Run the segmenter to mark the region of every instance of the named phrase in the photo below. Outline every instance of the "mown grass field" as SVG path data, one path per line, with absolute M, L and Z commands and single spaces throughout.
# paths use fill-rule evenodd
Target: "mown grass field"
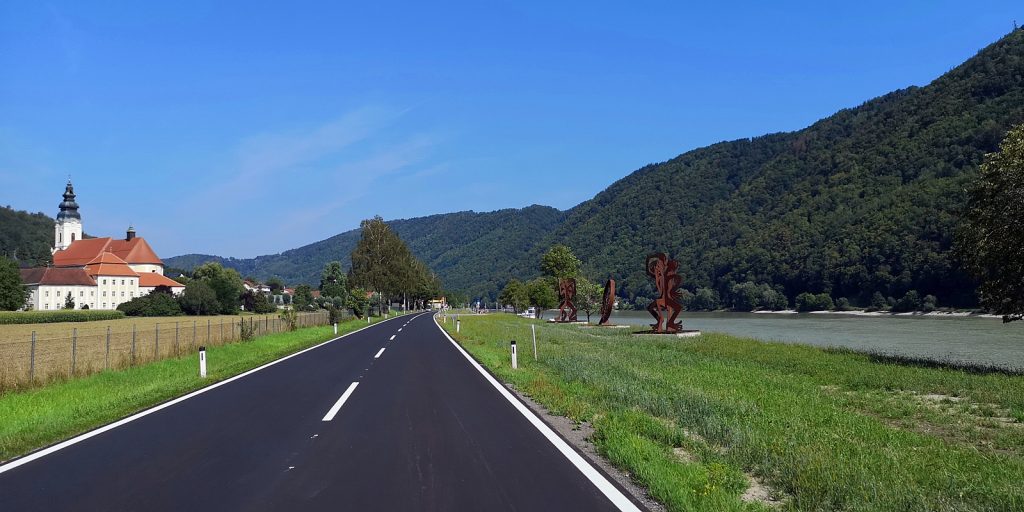
M 463 318 L 459 335 L 450 322 L 444 327 L 473 355 L 498 376 L 558 414 L 593 423 L 595 445 L 611 462 L 627 471 L 669 510 L 900 510 L 911 511 L 1024 510 L 1024 377 L 999 374 L 977 375 L 949 369 L 912 367 L 872 361 L 867 355 L 831 352 L 807 346 L 766 343 L 719 334 L 690 338 L 634 336 L 626 330 L 538 323 L 539 362 L 532 359 L 529 320 L 501 314 Z M 520 370 L 510 370 L 509 340 L 518 340 Z
M 51 380 L 76 375 L 85 375 L 108 368 L 120 368 L 195 351 L 200 346 L 212 346 L 238 340 L 241 334 L 239 322 L 251 323 L 256 334 L 284 331 L 285 327 L 276 314 L 259 315 L 246 314 L 222 316 L 136 317 L 90 322 L 66 322 L 56 323 L 0 325 L 0 392 L 7 388 L 45 383 Z M 30 366 L 33 358 L 31 346 L 32 332 L 36 332 L 36 344 L 32 374 L 30 380 Z M 306 327 L 314 324 L 311 314 L 302 314 Z M 326 313 L 320 313 L 321 319 L 326 323 Z M 111 332 L 108 345 L 107 329 Z M 133 350 L 133 328 L 135 341 Z
M 122 418 L 143 409 L 238 374 L 268 362 L 335 337 L 331 326 L 302 329 L 258 337 L 251 341 L 226 344 L 207 348 L 208 377 L 202 380 L 198 375 L 198 364 L 194 353 L 118 370 L 109 370 L 85 377 L 55 381 L 46 386 L 16 391 L 10 390 L 0 395 L 0 462 Z M 350 320 L 339 324 L 339 335 L 367 326 L 366 320 Z M 374 323 L 384 320 L 374 317 Z

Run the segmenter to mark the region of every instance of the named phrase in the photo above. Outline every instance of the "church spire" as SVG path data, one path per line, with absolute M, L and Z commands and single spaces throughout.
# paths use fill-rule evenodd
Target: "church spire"
M 58 221 L 70 219 L 81 219 L 80 213 L 78 211 L 79 205 L 75 202 L 76 195 L 74 191 L 72 182 L 69 179 L 66 186 L 66 189 L 63 195 L 63 201 L 59 204 L 60 212 L 57 217 Z

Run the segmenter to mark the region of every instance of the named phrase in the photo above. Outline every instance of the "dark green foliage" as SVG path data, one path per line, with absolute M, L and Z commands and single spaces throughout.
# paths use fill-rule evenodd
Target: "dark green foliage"
M 275 277 L 271 277 L 266 281 L 266 285 L 270 288 L 272 294 L 276 295 L 281 293 L 284 288 L 284 282 L 279 278 Z
M 314 305 L 314 298 L 312 294 L 311 286 L 303 284 L 296 287 L 295 290 L 295 295 L 293 298 L 293 303 L 297 311 L 306 311 L 312 309 Z
M 370 301 L 367 295 L 367 290 L 358 287 L 350 289 L 347 303 L 347 307 L 359 318 L 363 318 L 368 312 Z
M 889 304 L 885 297 L 881 293 L 876 291 L 873 294 L 869 305 L 866 311 L 879 311 L 884 310 L 889 308 Z
M 512 306 L 516 313 L 526 310 L 530 303 L 528 290 L 526 285 L 520 281 L 513 279 L 507 283 L 499 295 L 498 300 L 502 306 Z
M 332 261 L 325 266 L 321 275 L 320 284 L 319 288 L 323 297 L 335 297 L 345 299 L 347 298 L 347 279 L 344 269 L 339 261 Z
M 900 299 L 893 305 L 892 310 L 894 312 L 908 312 L 920 310 L 922 305 L 920 297 L 916 290 L 910 290 Z
M 971 188 L 965 214 L 965 224 L 959 231 L 958 247 L 961 257 L 968 269 L 980 279 L 979 296 L 982 305 L 997 314 L 1003 315 L 1004 322 L 1021 319 L 1024 315 L 1024 210 L 1024 124 L 1011 130 L 1000 146 L 1000 151 L 987 156 L 978 178 Z
M 848 299 L 843 296 L 835 301 L 835 311 L 851 311 L 852 307 Z
M 0 255 L 0 310 L 5 311 L 15 311 L 25 306 L 29 295 L 28 291 L 22 282 L 17 264 L 13 261 Z
M 549 249 L 541 258 L 540 265 L 540 270 L 544 275 L 556 278 L 565 278 L 576 277 L 579 273 L 582 262 L 575 256 L 570 248 L 561 244 L 556 244 Z
M 760 307 L 762 292 L 754 282 L 748 282 L 732 286 L 732 306 L 734 310 L 741 311 L 752 311 Z
M 936 310 L 938 306 L 937 299 L 934 295 L 926 295 L 922 301 L 921 307 L 921 311 L 926 312 L 931 312 Z
M 70 310 L 76 309 L 75 299 L 70 291 L 65 294 L 65 300 L 63 305 L 63 309 Z
M 169 293 L 154 290 L 154 291 L 144 296 L 138 297 L 119 305 L 117 309 L 123 312 L 128 316 L 142 316 L 146 317 L 167 316 L 176 316 L 182 314 L 182 309 L 177 300 Z
M 710 288 L 699 288 L 694 295 L 692 300 L 689 305 L 689 310 L 700 311 L 713 311 L 719 309 L 721 306 L 720 299 L 717 291 Z
M 548 278 L 538 278 L 526 283 L 526 287 L 529 305 L 535 308 L 537 317 L 539 319 L 544 310 L 553 308 L 558 305 L 558 297 L 552 279 Z
M 218 312 L 222 314 L 235 314 L 239 310 L 242 295 L 245 290 L 241 276 L 235 269 L 227 268 L 215 262 L 210 262 L 195 268 L 193 272 L 193 279 L 205 282 L 215 293 L 218 306 Z
M 185 289 L 178 299 L 179 304 L 181 308 L 186 314 L 193 315 L 215 315 L 220 311 L 221 307 L 217 300 L 217 296 L 215 292 L 206 281 L 197 279 L 192 281 L 186 285 Z
M 55 311 L 0 311 L 0 324 L 23 324 L 69 322 L 82 322 L 106 320 L 113 320 L 125 318 L 125 314 L 121 311 L 103 310 L 59 310 Z
M 259 292 L 251 290 L 246 290 L 242 296 L 242 304 L 245 310 L 251 312 L 261 314 L 271 313 L 276 311 L 276 307 L 268 300 L 267 296 Z
M 795 304 L 796 310 L 800 312 L 821 311 L 833 310 L 835 306 L 830 296 L 826 293 L 816 294 L 805 292 L 800 294 L 796 297 Z
M 575 304 L 581 314 L 585 314 L 587 318 L 587 322 L 590 322 L 592 314 L 600 311 L 603 294 L 603 286 L 591 282 L 583 278 L 578 278 L 577 280 Z
M 23 211 L 14 210 L 9 207 L 0 207 L 0 256 L 15 260 L 19 266 L 25 267 L 42 266 L 48 265 L 52 261 L 51 250 L 54 240 L 54 219 L 42 213 L 33 214 Z

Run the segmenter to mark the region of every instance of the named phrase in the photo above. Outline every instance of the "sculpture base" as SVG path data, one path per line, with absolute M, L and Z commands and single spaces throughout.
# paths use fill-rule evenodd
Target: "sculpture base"
M 585 325 L 588 323 L 584 321 L 563 321 L 555 319 L 551 319 L 547 320 L 548 323 L 569 324 Z
M 627 328 L 631 327 L 630 325 L 626 325 L 612 324 L 608 323 L 610 324 L 598 324 L 597 327 L 608 328 Z
M 661 333 L 648 330 L 649 331 L 640 331 L 632 333 L 633 335 L 650 336 L 665 336 L 688 337 L 696 337 L 701 335 L 701 330 L 683 330 L 676 332 L 661 332 Z

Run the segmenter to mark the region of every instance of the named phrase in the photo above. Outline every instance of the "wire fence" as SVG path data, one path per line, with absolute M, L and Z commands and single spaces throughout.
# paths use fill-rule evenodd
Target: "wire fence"
M 196 352 L 200 346 L 216 346 L 241 340 L 245 337 L 255 337 L 289 330 L 287 323 L 276 315 L 204 317 L 162 318 L 155 322 L 143 320 L 135 321 L 120 320 L 107 325 L 95 325 L 103 322 L 90 322 L 79 327 L 68 327 L 66 334 L 42 327 L 12 339 L 0 340 L 0 391 L 11 388 L 47 382 L 55 379 L 92 374 L 108 369 L 117 369 Z M 296 314 L 298 328 L 328 325 L 330 315 L 325 311 Z

